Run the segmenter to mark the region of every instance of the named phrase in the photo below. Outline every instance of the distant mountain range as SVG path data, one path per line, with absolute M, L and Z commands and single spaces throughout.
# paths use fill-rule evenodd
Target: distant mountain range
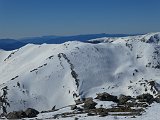
M 82 35 L 66 36 L 49 36 L 35 37 L 31 37 L 19 39 L 0 39 L 0 49 L 7 50 L 12 50 L 17 49 L 25 45 L 30 43 L 31 44 L 41 44 L 45 43 L 50 44 L 59 44 L 69 41 L 77 41 L 86 42 L 87 40 L 99 38 L 104 37 L 119 37 L 132 36 L 136 34 L 108 34 L 102 33 L 100 34 L 90 34 Z

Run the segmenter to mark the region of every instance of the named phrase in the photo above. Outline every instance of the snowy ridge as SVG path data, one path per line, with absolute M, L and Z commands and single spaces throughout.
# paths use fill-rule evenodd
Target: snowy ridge
M 115 95 L 125 94 L 126 95 L 136 96 L 145 93 L 149 93 L 155 96 L 157 95 L 160 89 L 160 46 L 159 48 L 160 33 L 153 33 L 144 35 L 118 38 L 99 38 L 90 41 L 98 41 L 103 42 L 98 44 L 86 43 L 76 41 L 63 43 L 64 44 L 49 44 L 37 45 L 29 44 L 19 49 L 12 51 L 4 51 L 0 50 L 0 83 L 1 95 L 5 94 L 2 88 L 7 87 L 6 99 L 10 106 L 6 106 L 7 112 L 18 110 L 23 110 L 30 107 L 34 108 L 40 111 L 47 110 L 51 110 L 55 106 L 58 108 L 74 104 L 76 99 L 80 98 L 91 97 L 89 96 L 95 97 L 97 93 L 106 92 Z M 155 86 L 150 85 L 152 81 L 155 81 Z
M 91 42 L 113 42 L 118 41 L 118 43 L 121 39 L 123 41 L 138 40 L 144 42 L 150 43 L 159 44 L 160 40 L 160 32 L 156 32 L 158 33 L 150 33 L 143 35 L 134 36 L 124 37 L 106 37 L 100 38 L 89 40 Z

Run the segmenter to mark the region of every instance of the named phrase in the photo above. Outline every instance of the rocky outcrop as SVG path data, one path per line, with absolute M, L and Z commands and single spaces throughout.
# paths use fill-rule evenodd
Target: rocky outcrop
M 8 113 L 6 117 L 9 119 L 17 119 L 26 118 L 27 116 L 25 112 L 23 111 L 12 111 L 14 112 L 10 112 L 9 115 Z
M 139 102 L 146 102 L 150 104 L 153 103 L 154 99 L 153 96 L 148 93 L 147 94 L 143 94 L 136 97 L 137 100 L 139 100 Z
M 97 104 L 98 103 L 94 102 L 92 98 L 89 98 L 85 100 L 84 103 L 84 107 L 83 105 L 84 109 L 95 109 L 95 107 Z
M 35 117 L 40 113 L 38 111 L 32 108 L 29 108 L 24 111 L 15 111 L 11 112 L 6 115 L 6 118 L 11 119 L 16 119 L 27 118 L 31 118 Z
M 120 104 L 124 104 L 129 100 L 134 99 L 130 96 L 127 96 L 122 94 L 119 96 L 118 103 Z
M 118 102 L 117 96 L 110 95 L 109 93 L 103 92 L 105 93 L 100 93 L 96 95 L 98 96 L 94 99 L 99 99 L 101 101 L 109 101 Z
M 25 112 L 28 118 L 36 117 L 39 113 L 38 111 L 32 108 L 28 108 Z

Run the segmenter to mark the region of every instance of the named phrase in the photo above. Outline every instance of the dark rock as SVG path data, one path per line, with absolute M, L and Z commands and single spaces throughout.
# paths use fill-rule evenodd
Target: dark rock
M 105 92 L 104 93 L 100 93 L 96 95 L 98 96 L 94 99 L 99 99 L 101 101 L 109 101 L 118 102 L 117 96 L 114 96 L 109 94 Z
M 125 104 L 125 106 L 130 107 L 148 107 L 148 104 L 146 102 L 142 102 L 130 101 L 128 103 L 128 100 Z
M 104 117 L 108 115 L 108 113 L 107 109 L 103 108 L 98 108 L 97 107 L 96 112 L 100 117 Z
M 84 110 L 82 108 L 78 107 L 77 106 L 76 110 L 82 112 Z
M 137 118 L 134 116 L 130 117 L 133 118 Z
M 58 115 L 54 115 L 53 117 L 54 119 L 58 119 Z
M 78 107 L 76 105 L 71 105 L 71 110 L 74 110 Z
M 128 103 L 128 101 L 124 104 L 128 107 L 135 107 L 137 103 L 134 101 L 129 101 Z
M 153 96 L 148 93 L 147 94 L 143 94 L 136 97 L 137 100 L 138 98 L 139 102 L 146 102 L 150 104 L 153 103 L 154 99 Z
M 76 118 L 75 116 L 74 120 L 78 120 L 77 116 Z
M 12 112 L 11 111 L 8 115 L 7 113 L 7 118 L 10 119 L 19 119 L 27 117 L 26 113 L 23 111 L 16 111 Z
M 56 104 L 52 109 L 52 111 L 56 110 Z
M 160 93 L 159 96 L 158 94 L 154 100 L 155 101 L 158 103 L 160 103 Z
M 96 114 L 91 112 L 90 112 L 86 115 L 90 116 L 94 116 Z
M 78 99 L 76 100 L 75 101 L 76 105 L 82 104 L 84 102 L 79 99 Z
M 97 111 L 100 117 L 104 117 L 108 115 L 108 111 L 107 110 L 103 108 L 99 108 L 98 111 Z
M 137 68 L 136 70 L 135 68 L 135 72 L 138 72 Z
M 32 108 L 28 108 L 25 112 L 28 118 L 36 117 L 38 113 L 39 114 L 40 113 L 36 110 Z
M 149 81 L 148 83 L 150 84 L 148 85 L 155 86 L 155 81 Z
M 87 97 L 89 98 L 83 98 L 83 102 L 88 101 L 93 101 L 93 98 L 91 97 Z
M 100 117 L 104 117 L 108 115 L 108 112 L 101 112 L 99 113 Z
M 119 97 L 119 104 L 123 105 L 124 104 L 129 100 L 133 99 L 132 98 L 131 96 L 126 96 L 121 94 Z
M 84 102 L 84 107 L 83 105 L 84 109 L 95 109 L 95 107 L 97 104 L 98 103 L 94 102 L 92 98 L 87 98 Z

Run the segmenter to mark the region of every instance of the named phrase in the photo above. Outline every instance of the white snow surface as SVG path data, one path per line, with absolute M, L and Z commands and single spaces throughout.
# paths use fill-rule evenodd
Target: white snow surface
M 114 95 L 126 94 L 127 95 L 136 96 L 143 93 L 149 93 L 155 96 L 159 91 L 160 85 L 160 47 L 159 43 L 160 37 L 160 33 L 152 33 L 144 35 L 127 37 L 117 38 L 99 38 L 90 41 L 98 41 L 103 42 L 98 44 L 86 43 L 76 41 L 63 43 L 64 44 L 49 44 L 37 45 L 29 44 L 19 49 L 12 51 L 6 51 L 0 50 L 0 89 L 7 86 L 7 100 L 11 106 L 7 108 L 7 112 L 19 110 L 24 110 L 29 107 L 37 109 L 38 111 L 51 110 L 56 104 L 56 108 L 60 108 L 66 106 L 74 104 L 75 99 L 87 97 L 96 97 L 96 93 L 107 92 Z M 155 81 L 157 87 L 152 89 L 148 82 L 149 81 Z M 3 94 L 3 90 L 1 90 L 1 95 Z M 154 109 L 154 105 L 151 109 Z

